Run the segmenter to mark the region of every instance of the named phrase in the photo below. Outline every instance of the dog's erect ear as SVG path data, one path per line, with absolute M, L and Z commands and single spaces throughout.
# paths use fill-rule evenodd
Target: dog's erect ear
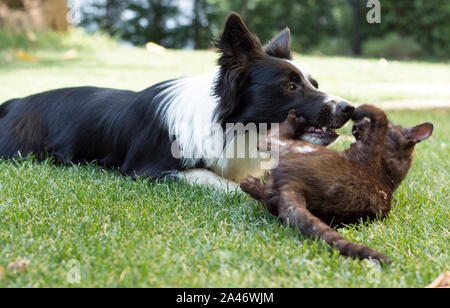
M 404 129 L 404 135 L 410 143 L 412 145 L 414 145 L 429 138 L 432 135 L 434 127 L 432 123 L 426 123 L 413 127 Z
M 247 64 L 251 57 L 262 53 L 262 48 L 261 44 L 258 38 L 253 34 L 249 30 L 240 16 L 236 13 L 232 12 L 226 20 L 225 27 L 219 40 L 214 43 L 221 53 L 231 61 L 235 61 L 240 64 L 243 65 Z
M 286 28 L 268 43 L 264 48 L 265 53 L 273 57 L 290 60 L 292 60 L 291 47 L 291 33 L 289 28 Z
M 239 15 L 235 13 L 231 13 L 228 18 L 223 32 L 220 38 L 215 44 L 221 54 L 219 61 L 220 70 L 215 85 L 214 91 L 216 96 L 221 100 L 217 110 L 219 122 L 223 122 L 227 117 L 231 116 L 238 106 L 240 101 L 240 96 L 242 93 L 242 88 L 245 82 L 251 62 L 260 59 L 265 56 L 259 39 L 251 33 Z

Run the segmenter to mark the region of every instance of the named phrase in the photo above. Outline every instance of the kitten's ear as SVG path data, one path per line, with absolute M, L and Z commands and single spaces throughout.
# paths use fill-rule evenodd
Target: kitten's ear
M 413 127 L 405 129 L 404 135 L 412 145 L 414 145 L 429 138 L 432 135 L 434 127 L 432 123 L 426 123 Z
M 270 56 L 279 58 L 284 59 L 292 60 L 291 49 L 291 33 L 289 28 L 285 28 L 283 31 L 274 38 L 266 45 L 264 47 L 264 52 Z
M 215 45 L 224 56 L 230 60 L 238 62 L 240 64 L 245 64 L 248 62 L 252 55 L 261 54 L 262 52 L 262 47 L 258 38 L 250 32 L 241 17 L 241 16 L 236 13 L 232 12 L 226 20 L 225 27 L 219 40 L 215 41 Z

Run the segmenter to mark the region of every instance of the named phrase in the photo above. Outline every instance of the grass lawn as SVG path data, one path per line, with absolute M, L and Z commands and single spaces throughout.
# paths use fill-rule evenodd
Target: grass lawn
M 113 171 L 102 170 L 94 166 L 55 166 L 49 161 L 42 163 L 29 160 L 17 163 L 0 162 L 0 287 L 231 287 L 421 287 L 427 285 L 442 272 L 450 269 L 449 152 L 450 110 L 390 111 L 389 116 L 396 123 L 408 126 L 430 121 L 436 125 L 433 137 L 418 146 L 415 161 L 409 176 L 396 193 L 392 213 L 385 221 L 348 227 L 339 231 L 349 240 L 367 245 L 388 255 L 395 263 L 390 267 L 378 268 L 369 263 L 341 257 L 324 243 L 306 239 L 296 231 L 283 226 L 256 202 L 241 193 L 226 194 L 204 187 L 190 187 L 181 183 L 150 183 L 146 181 L 133 181 Z M 212 51 L 169 51 L 160 55 L 151 54 L 144 49 L 119 46 L 102 37 L 86 37 L 77 33 L 55 41 L 55 48 L 36 46 L 28 51 L 41 59 L 36 62 L 19 61 L 10 55 L 15 53 L 0 42 L 0 101 L 62 86 L 95 85 L 139 90 L 156 82 L 186 74 L 206 73 L 212 70 L 216 56 Z M 390 62 L 386 68 L 374 60 L 297 56 L 297 60 L 308 64 L 313 74 L 319 81 L 322 89 L 358 102 L 367 102 L 412 99 L 450 99 L 450 71 L 447 64 L 410 62 Z M 79 266 L 81 277 L 80 284 L 70 284 L 67 278 L 74 259 Z M 30 263 L 24 270 L 8 268 L 9 263 L 25 260 Z M 69 60 L 64 57 L 70 49 L 77 49 L 77 56 Z M 343 149 L 350 141 L 341 141 L 333 147 Z M 349 125 L 341 133 L 350 135 Z

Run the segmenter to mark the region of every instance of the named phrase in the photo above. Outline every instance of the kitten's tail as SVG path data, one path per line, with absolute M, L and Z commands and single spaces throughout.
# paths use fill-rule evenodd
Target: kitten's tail
M 363 245 L 353 243 L 348 240 L 343 238 L 339 233 L 335 231 L 329 226 L 316 217 L 304 207 L 296 207 L 295 210 L 289 209 L 285 211 L 281 210 L 280 213 L 280 219 L 290 225 L 291 227 L 300 229 L 303 235 L 316 239 L 324 240 L 327 244 L 338 250 L 342 255 L 356 258 L 377 260 L 391 265 L 392 261 L 388 257 L 382 254 L 377 251 Z
M 388 120 L 386 114 L 380 109 L 374 106 L 370 105 L 362 105 L 356 109 L 352 117 L 353 121 L 357 122 L 367 117 L 370 119 L 370 125 L 368 130 L 363 134 L 360 145 L 363 147 L 362 152 L 366 154 L 369 160 L 373 159 L 377 162 L 381 158 L 384 142 L 388 127 Z

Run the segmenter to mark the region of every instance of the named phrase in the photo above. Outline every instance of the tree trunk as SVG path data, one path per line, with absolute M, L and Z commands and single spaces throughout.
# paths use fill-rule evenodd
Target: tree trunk
M 353 53 L 356 57 L 361 55 L 361 35 L 360 31 L 361 11 L 361 4 L 360 0 L 354 0 L 353 3 L 354 18 L 353 37 Z
M 193 29 L 194 33 L 193 35 L 194 43 L 194 49 L 199 49 L 202 47 L 201 44 L 201 26 L 200 15 L 201 5 L 200 0 L 194 0 L 194 16 L 192 24 Z

